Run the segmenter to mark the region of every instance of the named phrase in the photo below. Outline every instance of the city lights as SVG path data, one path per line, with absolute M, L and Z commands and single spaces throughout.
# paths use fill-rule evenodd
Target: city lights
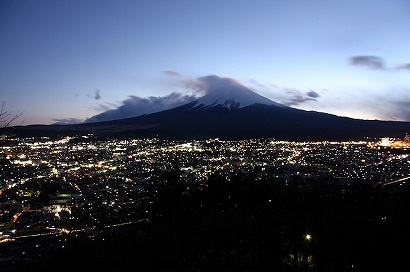
M 10 139 L 0 147 L 0 156 L 5 163 L 1 164 L 0 181 L 0 241 L 3 245 L 31 237 L 58 237 L 62 235 L 75 236 L 82 234 L 94 241 L 98 237 L 108 241 L 104 235 L 104 229 L 122 226 L 136 222 L 150 222 L 151 218 L 167 216 L 149 208 L 164 204 L 158 198 L 162 187 L 169 188 L 176 180 L 187 186 L 176 197 L 188 198 L 207 191 L 214 176 L 218 176 L 233 186 L 239 181 L 241 188 L 248 183 L 242 183 L 241 177 L 251 177 L 256 186 L 267 181 L 278 184 L 265 185 L 264 190 L 282 186 L 308 189 L 324 181 L 330 186 L 336 184 L 339 191 L 328 192 L 329 197 L 339 195 L 343 198 L 353 185 L 361 182 L 371 184 L 376 188 L 401 188 L 410 181 L 410 152 L 404 144 L 408 139 L 407 134 L 405 140 L 400 141 L 387 138 L 363 141 L 341 142 L 301 142 L 279 141 L 272 139 L 253 139 L 232 141 L 219 139 L 197 140 L 166 140 L 154 138 L 125 140 L 95 140 L 91 143 L 85 138 L 67 137 L 55 140 L 45 139 Z M 262 194 L 263 199 L 256 198 L 258 208 L 273 212 L 278 206 L 278 194 Z M 228 204 L 236 197 L 247 202 L 248 194 L 257 192 L 250 190 L 239 196 L 228 192 L 223 200 L 228 206 L 223 213 L 239 212 L 237 203 Z M 299 259 L 313 267 L 313 255 L 290 251 L 285 259 L 293 266 Z M 311 250 L 312 233 L 304 234 L 302 244 L 299 231 L 293 239 L 304 246 L 306 250 Z M 388 221 L 383 213 L 373 220 Z M 207 203 L 200 203 L 197 208 L 204 209 Z M 59 245 L 60 249 L 65 249 L 63 239 Z M 37 250 L 42 250 L 46 246 L 36 246 Z

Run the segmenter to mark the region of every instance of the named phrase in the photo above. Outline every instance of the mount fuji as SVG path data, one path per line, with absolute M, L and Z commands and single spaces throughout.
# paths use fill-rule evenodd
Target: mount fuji
M 269 105 L 280 106 L 280 107 L 284 106 L 258 94 L 234 80 L 229 78 L 222 78 L 215 76 L 210 76 L 202 78 L 207 84 L 206 88 L 208 93 L 197 100 L 197 106 L 207 107 L 222 106 L 232 109 L 237 109 L 256 104 Z
M 213 138 L 230 139 L 273 138 L 279 140 L 309 141 L 314 140 L 361 140 L 365 137 L 377 138 L 386 137 L 401 137 L 410 131 L 410 122 L 367 120 L 348 118 L 325 113 L 297 109 L 275 102 L 256 93 L 232 79 L 213 76 L 200 78 L 198 86 L 205 91 L 205 95 L 184 105 L 161 111 L 130 118 L 108 121 L 70 125 L 33 125 L 8 128 L 9 132 L 21 136 L 59 136 L 93 134 L 100 138 L 134 138 L 155 137 L 171 139 L 204 139 Z

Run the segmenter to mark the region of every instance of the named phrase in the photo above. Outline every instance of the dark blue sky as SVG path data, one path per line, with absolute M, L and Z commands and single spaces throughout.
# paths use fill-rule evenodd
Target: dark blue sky
M 388 0 L 336 1 L 326 0 L 299 1 L 295 0 L 243 1 L 239 0 L 209 1 L 192 0 L 154 1 L 57 1 L 12 1 L 2 0 L 0 6 L 0 97 L 11 111 L 24 111 L 25 124 L 40 123 L 50 124 L 60 120 L 80 121 L 109 109 L 120 107 L 131 97 L 167 96 L 173 92 L 189 95 L 194 92 L 187 83 L 203 76 L 214 75 L 233 78 L 272 100 L 299 108 L 326 112 L 358 118 L 410 121 L 410 1 Z

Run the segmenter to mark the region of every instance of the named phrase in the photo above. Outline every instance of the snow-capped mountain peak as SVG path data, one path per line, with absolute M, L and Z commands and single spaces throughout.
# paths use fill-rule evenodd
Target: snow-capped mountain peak
M 198 99 L 196 106 L 212 107 L 217 105 L 221 105 L 228 108 L 239 108 L 249 106 L 254 104 L 258 104 L 273 105 L 277 106 L 286 107 L 283 105 L 275 102 L 256 93 L 249 88 L 241 84 L 237 81 L 233 79 L 227 78 L 221 78 L 217 76 L 209 76 L 203 78 L 206 90 L 206 94 Z

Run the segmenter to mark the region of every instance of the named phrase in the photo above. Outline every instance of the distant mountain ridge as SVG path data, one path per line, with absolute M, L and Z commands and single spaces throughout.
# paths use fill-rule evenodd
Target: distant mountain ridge
M 24 126 L 8 128 L 8 132 L 21 136 L 59 136 L 92 134 L 100 138 L 132 138 L 155 137 L 171 139 L 205 139 L 210 138 L 233 139 L 266 138 L 274 138 L 280 140 L 307 141 L 314 140 L 361 140 L 365 137 L 377 138 L 386 137 L 401 137 L 410 131 L 410 122 L 366 120 L 348 118 L 320 112 L 300 110 L 277 103 L 259 95 L 231 79 L 217 78 L 207 78 L 206 83 L 210 84 L 207 88 L 207 93 L 199 99 L 175 108 L 135 117 L 109 121 L 68 125 L 46 125 Z

